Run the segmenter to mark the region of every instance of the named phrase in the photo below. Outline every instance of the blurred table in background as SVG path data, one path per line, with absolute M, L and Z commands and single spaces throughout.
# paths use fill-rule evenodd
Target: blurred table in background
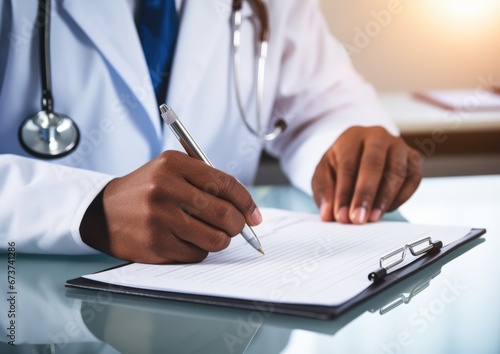
M 500 111 L 481 111 L 477 112 L 457 111 L 450 111 L 414 98 L 409 92 L 396 92 L 392 93 L 382 93 L 380 97 L 385 107 L 400 129 L 402 138 L 411 146 L 421 152 L 424 157 L 424 177 L 471 175 L 500 174 Z M 290 184 L 281 171 L 277 160 L 264 153 L 261 159 L 261 163 L 255 184 L 260 185 L 271 185 Z
M 385 107 L 400 129 L 402 138 L 411 146 L 421 152 L 425 158 L 424 176 L 470 175 L 479 174 L 495 174 L 500 173 L 500 111 L 479 111 L 471 112 L 464 110 L 450 111 L 414 98 L 409 92 L 381 93 L 381 99 Z

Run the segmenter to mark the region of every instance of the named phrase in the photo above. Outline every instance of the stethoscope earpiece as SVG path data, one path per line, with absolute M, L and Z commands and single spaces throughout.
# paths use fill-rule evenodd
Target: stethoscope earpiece
M 271 141 L 275 139 L 283 132 L 284 132 L 287 126 L 286 122 L 283 119 L 279 118 L 274 125 L 274 127 L 273 131 L 266 133 L 260 133 L 252 131 L 253 133 L 261 139 L 265 141 Z
M 19 139 L 24 149 L 31 154 L 41 158 L 50 159 L 62 157 L 73 151 L 78 145 L 80 136 L 78 128 L 74 122 L 67 116 L 43 110 L 25 119 L 19 130 Z

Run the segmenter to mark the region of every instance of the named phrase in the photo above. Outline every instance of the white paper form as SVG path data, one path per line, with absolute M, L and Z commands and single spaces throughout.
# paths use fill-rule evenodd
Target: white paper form
M 173 292 L 270 302 L 321 305 L 338 305 L 350 299 L 371 285 L 367 275 L 378 268 L 380 257 L 408 243 L 430 236 L 433 241 L 440 240 L 445 245 L 457 240 L 469 233 L 470 228 L 453 226 L 417 225 L 401 222 L 381 222 L 362 225 L 346 225 L 322 222 L 317 215 L 262 208 L 264 222 L 254 229 L 260 240 L 266 255 L 261 255 L 245 242 L 241 236 L 236 236 L 225 251 L 210 254 L 203 262 L 196 264 L 162 265 L 132 264 L 99 273 L 83 276 L 89 279 L 121 286 Z M 401 267 L 417 258 L 408 255 Z

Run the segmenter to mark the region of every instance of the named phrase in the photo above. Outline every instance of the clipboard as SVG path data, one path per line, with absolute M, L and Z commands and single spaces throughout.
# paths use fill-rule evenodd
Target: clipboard
M 254 301 L 241 299 L 171 292 L 121 286 L 100 282 L 81 277 L 69 280 L 65 283 L 67 287 L 104 291 L 116 293 L 179 301 L 213 305 L 284 314 L 321 319 L 333 319 L 337 317 L 394 285 L 404 280 L 423 269 L 435 263 L 462 246 L 486 233 L 486 229 L 471 229 L 469 233 L 456 241 L 439 248 L 437 252 L 427 253 L 401 268 L 390 272 L 379 281 L 374 282 L 367 288 L 357 295 L 337 306 L 311 305 L 271 302 Z
M 212 350 L 211 352 L 223 353 L 227 352 L 236 353 L 244 353 L 248 343 L 244 343 L 233 351 L 227 350 L 227 343 L 223 341 L 223 335 L 229 327 L 234 331 L 240 324 L 237 319 L 244 319 L 253 318 L 253 311 L 234 308 L 226 308 L 222 312 L 220 307 L 214 306 L 157 299 L 149 299 L 145 301 L 136 297 L 120 294 L 115 294 L 111 302 L 108 297 L 95 296 L 94 292 L 87 290 L 75 288 L 67 288 L 65 296 L 69 298 L 82 301 L 82 313 L 89 311 L 96 316 L 83 317 L 85 323 L 97 338 L 101 338 L 98 333 L 94 333 L 94 328 L 101 332 L 105 327 L 119 328 L 126 336 L 133 335 L 137 336 L 137 327 L 132 331 L 121 328 L 123 322 L 110 322 L 110 317 L 106 314 L 111 311 L 123 312 L 123 316 L 114 316 L 114 318 L 134 318 L 138 316 L 146 317 L 153 323 L 155 328 L 170 328 L 183 324 L 184 328 L 201 327 L 205 328 L 201 333 L 212 338 L 207 343 L 213 346 L 218 340 L 221 350 Z M 433 287 L 434 280 L 440 277 L 442 267 L 485 241 L 483 237 L 470 242 L 451 253 L 441 258 L 433 264 L 364 302 L 334 319 L 327 321 L 304 317 L 294 317 L 277 313 L 269 314 L 257 314 L 258 321 L 249 326 L 257 330 L 261 326 L 291 331 L 297 329 L 319 333 L 330 336 L 335 336 L 340 330 L 359 317 L 364 315 L 377 316 L 384 316 L 398 308 L 419 300 L 420 294 Z M 141 336 L 147 336 L 148 340 L 159 341 L 168 345 L 172 346 L 171 338 L 158 337 L 148 331 Z M 177 342 L 177 346 L 185 350 L 185 336 L 173 339 Z M 404 297 L 405 301 L 397 301 Z

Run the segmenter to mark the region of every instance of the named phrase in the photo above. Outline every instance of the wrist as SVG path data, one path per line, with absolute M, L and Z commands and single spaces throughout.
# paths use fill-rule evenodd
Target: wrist
M 82 241 L 89 246 L 99 251 L 109 253 L 109 246 L 106 241 L 108 232 L 106 219 L 104 211 L 103 200 L 104 188 L 94 199 L 87 209 L 82 219 L 79 230 Z

